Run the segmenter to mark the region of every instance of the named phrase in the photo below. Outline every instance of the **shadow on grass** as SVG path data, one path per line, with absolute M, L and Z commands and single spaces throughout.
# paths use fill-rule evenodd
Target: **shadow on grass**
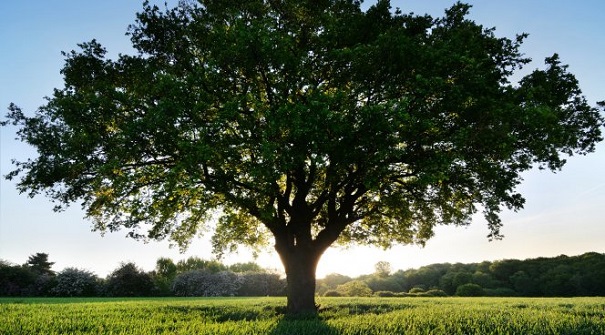
M 374 303 L 362 301 L 344 301 L 332 303 L 326 306 L 320 306 L 318 314 L 290 316 L 285 314 L 286 306 L 276 303 L 271 303 L 266 305 L 258 304 L 249 305 L 229 304 L 168 306 L 162 307 L 167 314 L 182 314 L 199 318 L 213 323 L 236 322 L 264 322 L 268 320 L 271 324 L 266 333 L 272 335 L 287 335 L 308 334 L 323 335 L 340 334 L 342 329 L 329 324 L 331 321 L 358 315 L 379 315 L 392 312 L 396 310 L 416 308 L 410 304 Z
M 203 306 L 166 306 L 162 309 L 169 314 L 183 314 L 197 316 L 208 321 L 215 323 L 221 323 L 229 321 L 236 322 L 253 322 L 265 320 L 276 320 L 276 324 L 266 333 L 272 335 L 296 335 L 300 334 L 321 335 L 335 335 L 340 333 L 335 329 L 326 324 L 326 318 L 321 315 L 305 315 L 289 316 L 285 314 L 285 306 L 273 305 L 252 308 L 248 307 L 221 305 Z
M 283 316 L 278 322 L 274 329 L 269 333 L 272 335 L 295 335 L 299 334 L 310 335 L 335 335 L 340 333 L 336 329 L 326 324 L 324 320 L 321 316 L 309 315 L 307 316 L 299 316 L 295 317 Z
M 329 325 L 326 321 L 357 315 L 377 315 L 407 308 L 415 308 L 415 306 L 403 304 L 402 305 L 373 303 L 346 302 L 348 303 L 340 303 L 330 306 L 324 306 L 320 308 L 318 315 L 287 316 L 282 313 L 286 311 L 284 307 L 280 310 L 276 309 L 277 314 L 282 314 L 276 326 L 270 334 L 273 335 L 290 335 L 305 334 L 325 335 L 340 334 L 341 330 Z
M 264 318 L 271 317 L 272 311 L 268 309 L 252 309 L 242 308 L 235 306 L 167 306 L 163 308 L 167 313 L 188 314 L 196 314 L 210 321 L 219 323 L 229 321 L 252 321 Z

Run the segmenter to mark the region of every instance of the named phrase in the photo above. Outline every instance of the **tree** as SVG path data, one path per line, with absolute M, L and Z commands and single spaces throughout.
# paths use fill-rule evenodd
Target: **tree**
M 498 280 L 504 283 L 508 283 L 511 276 L 520 270 L 520 268 L 523 262 L 520 260 L 500 260 L 502 261 L 497 261 L 492 264 L 489 269 L 493 276 Z
M 237 292 L 237 296 L 278 296 L 284 294 L 285 284 L 283 279 L 281 279 L 279 275 L 275 273 L 261 272 L 255 271 L 257 272 L 248 272 L 238 273 L 240 286 Z
M 105 290 L 107 295 L 115 297 L 126 297 L 149 296 L 151 295 L 153 287 L 153 282 L 151 276 L 140 269 L 133 263 L 123 263 L 107 277 Z
M 261 266 L 253 262 L 248 262 L 244 263 L 237 263 L 233 264 L 228 267 L 229 271 L 236 272 L 234 273 L 253 272 L 263 272 L 264 270 Z
M 48 261 L 48 254 L 44 253 L 37 253 L 30 256 L 25 264 L 28 267 L 39 275 L 44 275 L 53 276 L 55 275 L 54 271 L 50 268 L 56 263 Z
M 336 273 L 332 273 L 327 275 L 322 279 L 318 279 L 316 290 L 318 294 L 323 295 L 330 290 L 335 290 L 337 286 L 343 284 L 352 280 L 352 278 L 348 276 L 343 275 Z
M 23 266 L 15 265 L 0 259 L 0 296 L 21 296 L 30 295 L 32 290 L 31 287 L 34 287 L 38 275 L 27 266 Z
M 392 277 L 380 277 L 374 276 L 367 279 L 366 280 L 367 285 L 370 287 L 373 292 L 381 291 L 402 292 L 402 288 L 396 278 Z
M 215 273 L 227 270 L 227 267 L 223 264 L 216 260 L 204 260 L 196 256 L 192 256 L 184 260 L 179 261 L 176 265 L 177 271 L 182 273 L 183 272 L 194 270 L 205 270 L 210 272 Z
M 407 290 L 414 287 L 423 287 L 424 289 L 428 289 L 432 287 L 438 287 L 440 283 L 441 278 L 447 271 L 449 265 L 437 264 L 433 264 L 428 266 L 424 266 L 416 270 L 408 270 L 404 272 L 405 278 L 405 282 L 402 286 L 402 290 Z
M 375 264 L 375 274 L 379 277 L 387 277 L 390 275 L 391 271 L 391 264 L 388 262 L 384 261 L 380 261 Z
M 485 295 L 485 293 L 484 289 L 480 286 L 476 284 L 470 283 L 469 283 L 458 286 L 456 290 L 456 294 L 457 296 L 468 297 L 476 297 Z
M 45 253 L 37 253 L 30 256 L 24 266 L 30 270 L 35 274 L 35 280 L 34 284 L 29 286 L 27 290 L 27 295 L 38 296 L 46 296 L 50 294 L 53 286 L 55 285 L 54 276 L 55 278 L 55 273 L 52 269 L 53 262 L 49 262 L 48 257 L 49 255 Z
M 177 274 L 177 265 L 175 265 L 172 259 L 162 257 L 156 260 L 156 268 L 152 274 L 152 278 L 154 283 L 154 287 L 156 291 L 155 294 L 162 296 L 166 296 L 171 295 L 172 291 L 172 285 L 175 278 Z
M 493 279 L 491 275 L 487 273 L 476 271 L 472 276 L 472 283 L 479 285 L 484 288 L 495 288 L 499 283 Z
M 177 265 L 175 265 L 172 259 L 163 257 L 161 257 L 156 261 L 156 265 L 155 272 L 156 274 L 162 277 L 169 278 L 173 278 L 176 276 L 177 270 Z
M 219 254 L 241 245 L 262 246 L 272 241 L 287 275 L 287 311 L 315 313 L 315 270 L 322 253 L 334 243 L 359 243 L 388 247 L 394 244 L 425 243 L 439 224 L 466 225 L 481 207 L 490 228 L 489 238 L 500 238 L 500 208 L 521 209 L 525 199 L 515 191 L 523 172 L 537 166 L 557 171 L 565 164 L 565 155 L 590 153 L 601 139 L 602 105 L 591 107 L 582 95 L 575 78 L 555 55 L 546 59 L 546 69 L 534 71 L 516 83 L 509 82 L 512 74 L 530 61 L 518 51 L 526 35 L 499 39 L 493 30 L 466 19 L 470 6 L 457 2 L 441 18 L 409 15 L 391 9 L 389 1 L 381 0 L 364 12 L 359 1 L 345 0 L 301 1 L 285 0 L 219 1 L 183 1 L 174 9 L 146 5 L 128 31 L 137 55 L 122 55 L 116 60 L 105 59 L 106 50 L 96 41 L 80 44 L 81 50 L 65 53 L 64 83 L 31 118 L 12 103 L 6 124 L 19 125 L 18 138 L 36 147 L 40 156 L 17 164 L 9 179 L 21 176 L 17 189 L 32 196 L 44 192 L 58 203 L 57 208 L 80 201 L 98 231 L 128 230 L 131 237 L 145 239 L 169 239 L 183 248 L 219 213 L 212 245 Z
M 536 280 L 530 277 L 526 272 L 522 271 L 518 271 L 510 276 L 509 280 L 512 284 L 513 288 L 516 292 L 522 296 L 535 296 L 539 295 L 539 289 L 536 284 Z
M 342 296 L 347 296 L 354 297 L 352 296 L 361 297 L 367 297 L 372 295 L 372 291 L 370 287 L 363 281 L 359 280 L 353 280 L 338 286 L 335 291 L 339 292 Z

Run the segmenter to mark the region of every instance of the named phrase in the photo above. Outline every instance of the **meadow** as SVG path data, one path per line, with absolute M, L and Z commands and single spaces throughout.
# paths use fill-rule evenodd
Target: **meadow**
M 605 334 L 605 298 L 355 298 L 317 298 L 321 310 L 318 317 L 300 318 L 295 319 L 284 316 L 281 312 L 285 303 L 285 298 L 150 298 L 144 299 L 88 298 L 0 298 L 0 334 L 233 334 L 269 334 L 273 335 L 284 334 L 503 334 Z

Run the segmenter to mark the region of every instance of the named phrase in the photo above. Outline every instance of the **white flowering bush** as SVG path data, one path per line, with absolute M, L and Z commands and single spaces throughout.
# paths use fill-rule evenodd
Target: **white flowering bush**
M 202 296 L 206 297 L 213 296 L 235 296 L 240 286 L 240 281 L 237 275 L 228 271 L 224 271 L 216 273 L 212 273 L 204 270 L 193 270 L 179 274 L 175 279 L 173 285 L 173 293 L 177 296 Z
M 70 267 L 71 268 L 66 268 L 57 274 L 55 279 L 56 284 L 52 289 L 52 293 L 57 296 L 68 297 L 93 296 L 97 294 L 99 281 L 99 280 L 95 274 L 89 271 Z

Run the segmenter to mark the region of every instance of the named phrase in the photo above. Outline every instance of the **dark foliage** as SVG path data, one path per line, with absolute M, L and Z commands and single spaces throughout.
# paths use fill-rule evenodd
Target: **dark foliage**
M 253 272 L 247 272 L 241 273 L 239 277 L 241 285 L 237 293 L 238 296 L 280 296 L 285 295 L 285 282 L 278 274 L 270 273 L 263 271 L 255 271 Z
M 36 281 L 36 273 L 29 268 L 11 264 L 2 260 L 0 263 L 0 296 L 25 296 L 32 290 L 28 289 L 33 286 Z
M 49 262 L 48 258 L 48 254 L 44 253 L 37 253 L 30 256 L 24 266 L 28 267 L 33 271 L 39 274 L 44 274 L 50 276 L 54 276 L 55 272 L 51 268 L 54 262 Z
M 552 258 L 541 258 L 522 260 L 505 260 L 468 264 L 435 264 L 415 269 L 397 272 L 388 278 L 396 279 L 401 285 L 403 291 L 408 291 L 414 287 L 435 288 L 441 289 L 449 295 L 457 294 L 458 288 L 465 285 L 477 285 L 483 289 L 485 295 L 502 296 L 554 297 L 563 296 L 601 296 L 605 295 L 605 266 L 605 254 L 595 253 L 586 253 L 582 255 L 570 257 L 563 255 Z
M 125 263 L 115 270 L 108 276 L 105 288 L 105 293 L 107 296 L 118 297 L 150 296 L 152 295 L 153 289 L 153 281 L 150 275 L 141 270 L 133 263 Z
M 372 291 L 374 296 L 389 297 L 429 297 L 454 295 L 465 296 L 515 296 L 536 297 L 605 296 L 605 254 L 593 252 L 571 257 L 563 255 L 552 258 L 541 258 L 522 260 L 505 260 L 468 264 L 433 264 L 416 269 L 400 270 L 387 276 L 377 273 L 354 278 L 338 274 L 331 274 L 318 281 L 318 294 L 324 296 L 343 296 L 336 288 L 352 281 L 365 283 Z M 250 268 L 258 271 L 237 272 L 218 262 L 194 258 L 180 262 L 182 271 L 171 259 L 160 258 L 154 271 L 147 273 L 139 269 L 132 263 L 122 264 L 103 281 L 88 271 L 69 268 L 63 270 L 54 277 L 33 271 L 30 267 L 11 264 L 0 260 L 0 296 L 93 296 L 97 295 L 118 296 L 182 295 L 205 296 L 285 296 L 285 280 L 278 275 L 263 269 L 255 263 L 233 266 L 233 269 Z M 204 267 L 187 270 L 182 264 L 204 264 Z M 218 272 L 212 272 L 211 269 L 229 269 Z M 198 280 L 189 282 L 186 278 Z M 204 274 L 195 276 L 190 274 Z

